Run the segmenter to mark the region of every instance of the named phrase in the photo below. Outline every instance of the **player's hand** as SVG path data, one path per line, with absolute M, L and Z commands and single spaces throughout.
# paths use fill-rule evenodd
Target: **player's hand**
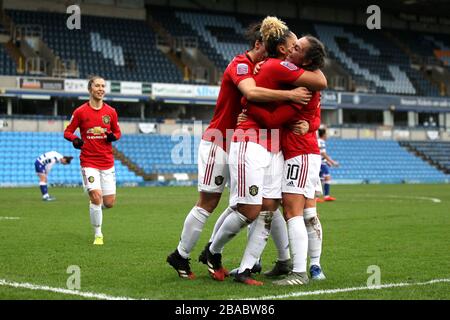
M 312 92 L 307 89 L 308 88 L 303 87 L 299 87 L 290 91 L 291 97 L 290 95 L 290 100 L 296 103 L 304 104 L 306 105 L 310 100 L 312 96 Z
M 333 160 L 330 162 L 331 166 L 335 167 L 339 167 L 339 163 L 337 161 Z
M 79 138 L 75 138 L 72 142 L 74 148 L 79 149 L 81 149 L 82 145 L 83 147 L 84 142 L 83 140 Z
M 117 137 L 111 132 L 110 132 L 106 134 L 107 136 L 107 140 L 108 142 L 112 142 L 117 140 Z
M 253 73 L 254 75 L 255 73 L 255 75 L 259 73 L 260 70 L 262 65 L 265 61 L 260 61 L 262 62 L 257 63 L 254 68 Z
M 290 128 L 294 133 L 294 134 L 301 135 L 305 135 L 309 130 L 309 124 L 307 121 L 303 120 L 299 120 L 291 125 Z
M 243 111 L 242 113 L 240 113 L 237 119 L 237 125 L 241 124 L 241 123 L 246 121 L 248 117 Z

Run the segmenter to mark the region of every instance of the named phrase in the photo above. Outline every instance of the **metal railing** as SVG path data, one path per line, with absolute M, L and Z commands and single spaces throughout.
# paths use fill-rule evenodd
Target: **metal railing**
M 47 60 L 43 59 L 40 57 L 27 57 L 25 61 L 25 72 L 32 75 L 47 75 L 47 71 L 49 66 L 49 62 Z
M 41 38 L 42 40 L 43 30 L 41 25 L 27 24 L 25 25 L 16 25 L 14 28 L 13 36 L 13 40 L 14 42 L 21 41 L 28 37 L 34 37 Z

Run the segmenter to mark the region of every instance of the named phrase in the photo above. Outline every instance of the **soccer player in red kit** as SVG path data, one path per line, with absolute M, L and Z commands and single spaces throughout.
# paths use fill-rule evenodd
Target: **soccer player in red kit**
M 227 138 L 227 130 L 234 129 L 236 125 L 238 116 L 242 109 L 240 101 L 243 96 L 255 101 L 266 101 L 289 100 L 299 102 L 309 102 L 309 92 L 304 88 L 298 88 L 294 90 L 272 90 L 256 87 L 252 76 L 254 65 L 265 58 L 266 54 L 259 30 L 260 24 L 254 24 L 249 27 L 246 35 L 252 49 L 235 57 L 225 70 L 214 114 L 209 126 L 203 135 L 198 149 L 198 184 L 199 198 L 196 204 L 191 210 L 186 217 L 178 246 L 167 258 L 167 262 L 178 272 L 179 277 L 186 279 L 194 279 L 195 275 L 191 270 L 189 262 L 190 254 L 198 240 L 207 220 L 218 204 L 226 183 L 229 179 L 228 162 L 228 150 L 229 142 Z M 211 240 L 225 218 L 235 210 L 229 206 L 217 220 Z M 207 263 L 204 251 L 199 258 L 200 262 Z M 223 268 L 220 273 L 221 278 L 226 276 L 228 272 Z M 214 257 L 216 262 L 220 264 L 220 254 Z
M 278 106 L 273 112 L 251 103 L 248 104 L 247 115 L 251 117 L 269 129 L 282 128 L 281 145 L 285 160 L 282 185 L 284 214 L 288 225 L 290 244 L 294 262 L 293 272 L 284 279 L 273 282 L 279 285 L 299 285 L 307 283 L 307 279 L 304 273 L 306 266 L 306 247 L 310 258 L 310 275 L 313 280 L 325 280 L 320 264 L 320 258 L 322 246 L 322 228 L 318 217 L 314 198 L 316 190 L 320 190 L 320 181 L 319 174 L 321 161 L 316 132 L 320 125 L 320 92 L 315 91 L 307 105 L 285 104 Z M 305 36 L 298 40 L 288 56 L 289 60 L 307 70 L 316 71 L 324 65 L 325 51 L 323 44 L 317 39 L 311 36 Z M 299 136 L 287 128 L 283 130 L 282 126 L 287 126 L 294 121 L 303 120 L 310 122 L 310 132 L 303 136 Z M 303 221 L 306 227 L 307 239 L 305 232 L 300 232 Z
M 270 132 L 264 136 L 266 130 L 250 117 L 245 121 L 239 124 L 235 131 L 231 145 L 229 158 L 231 179 L 231 187 L 230 206 L 237 205 L 237 210 L 226 218 L 216 235 L 207 253 L 208 258 L 222 252 L 225 245 L 246 225 L 252 222 L 257 223 L 256 229 L 266 229 L 278 207 L 281 196 L 281 179 L 284 159 L 279 147 L 278 138 L 273 139 Z M 265 46 L 270 58 L 264 62 L 261 69 L 270 69 L 270 75 L 260 71 L 254 78 L 257 86 L 273 89 L 290 89 L 297 86 L 305 86 L 312 90 L 320 90 L 326 87 L 326 80 L 322 73 L 318 74 L 300 69 L 291 63 L 284 61 L 291 46 L 295 45 L 296 37 L 283 22 L 273 17 L 268 17 L 262 22 L 261 31 Z M 259 258 L 260 253 L 245 255 L 250 258 L 243 264 L 249 266 L 244 269 L 242 263 L 235 277 L 237 281 L 252 285 L 258 285 L 263 284 L 250 278 L 250 271 L 255 262 L 253 258 Z M 252 251 L 257 252 L 262 251 L 266 242 L 262 241 L 254 241 Z M 264 103 L 264 106 L 273 110 L 280 102 Z M 210 274 L 216 274 L 220 267 L 212 262 L 213 268 L 209 268 Z M 254 230 L 255 234 L 260 233 Z M 267 235 L 262 237 L 267 239 Z
M 121 138 L 121 131 L 118 122 L 118 117 L 115 109 L 105 103 L 103 100 L 105 93 L 105 80 L 98 76 L 94 76 L 89 79 L 88 88 L 90 95 L 89 101 L 80 106 L 74 111 L 69 124 L 64 132 L 64 138 L 72 142 L 73 146 L 77 149 L 81 149 L 80 160 L 83 185 L 86 191 L 88 191 L 90 200 L 90 213 L 91 223 L 94 228 L 95 236 L 94 245 L 103 245 L 103 235 L 101 229 L 103 217 L 102 208 L 112 208 L 115 202 L 116 194 L 116 184 L 113 153 L 112 148 L 112 142 Z M 80 131 L 81 138 L 74 134 L 78 127 Z

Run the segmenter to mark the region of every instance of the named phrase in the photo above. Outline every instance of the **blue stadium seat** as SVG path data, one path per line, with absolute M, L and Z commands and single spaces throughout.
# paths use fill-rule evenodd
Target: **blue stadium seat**
M 53 150 L 57 151 L 64 155 L 70 155 L 74 157 L 73 161 L 69 166 L 55 165 L 52 170 L 49 176 L 49 183 L 62 184 L 81 184 L 80 166 L 79 157 L 79 151 L 73 148 L 70 143 L 63 139 L 62 133 L 56 132 L 0 132 L 0 184 L 36 185 L 38 180 L 35 174 L 34 162 L 39 155 L 45 152 Z M 119 161 L 115 160 L 118 183 L 138 183 L 143 182 L 143 178 L 131 171 Z M 40 144 L 36 146 L 36 141 Z
M 43 30 L 43 39 L 52 50 L 64 60 L 75 60 L 79 68 L 81 78 L 87 78 L 93 70 L 111 80 L 122 80 L 148 82 L 156 82 L 161 78 L 170 83 L 178 83 L 183 82 L 182 72 L 156 47 L 156 38 L 151 28 L 142 20 L 111 18 L 83 15 L 83 28 L 76 31 L 67 29 L 64 23 L 58 23 L 65 20 L 67 15 L 60 13 L 17 10 L 5 10 L 15 24 L 34 24 L 41 25 Z M 0 63 L 4 58 L 11 63 L 11 67 L 2 74 L 16 74 L 12 60 L 0 49 Z M 158 61 L 151 58 L 156 56 Z
M 334 180 L 339 181 L 357 180 L 371 182 L 377 181 L 385 183 L 396 183 L 416 181 L 429 182 L 444 182 L 449 181 L 450 175 L 445 174 L 421 159 L 416 157 L 400 146 L 398 142 L 394 141 L 335 139 L 329 139 L 327 142 L 327 152 L 336 160 L 340 162 L 340 167 L 330 169 Z

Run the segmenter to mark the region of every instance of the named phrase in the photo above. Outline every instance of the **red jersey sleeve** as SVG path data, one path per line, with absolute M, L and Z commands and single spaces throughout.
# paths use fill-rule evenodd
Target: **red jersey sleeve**
M 297 113 L 296 109 L 290 105 L 283 105 L 278 107 L 272 112 L 268 111 L 266 108 L 252 104 L 250 104 L 247 110 L 247 115 L 256 121 L 264 127 L 268 129 L 276 129 L 281 127 L 285 124 L 291 122 L 294 117 Z
M 72 141 L 76 138 L 78 138 L 79 137 L 73 133 L 78 129 L 80 121 L 78 109 L 73 113 L 70 121 L 64 132 L 64 138 L 67 140 Z
M 114 110 L 113 114 L 113 118 L 111 122 L 111 130 L 115 137 L 119 140 L 121 136 L 121 132 L 118 121 L 118 116 L 116 111 Z
M 292 84 L 304 73 L 304 69 L 299 68 L 294 64 L 290 62 L 286 61 L 281 61 L 275 58 L 271 66 L 271 75 L 275 80 L 276 82 L 288 84 Z
M 315 115 L 314 120 L 309 123 L 309 127 L 310 125 L 308 132 L 314 132 L 319 129 L 321 122 L 320 111 L 320 107 L 319 107 L 316 112 L 316 117 Z
M 233 82 L 237 87 L 241 81 L 252 77 L 253 75 L 253 65 L 248 60 L 240 59 L 233 63 L 228 71 Z

